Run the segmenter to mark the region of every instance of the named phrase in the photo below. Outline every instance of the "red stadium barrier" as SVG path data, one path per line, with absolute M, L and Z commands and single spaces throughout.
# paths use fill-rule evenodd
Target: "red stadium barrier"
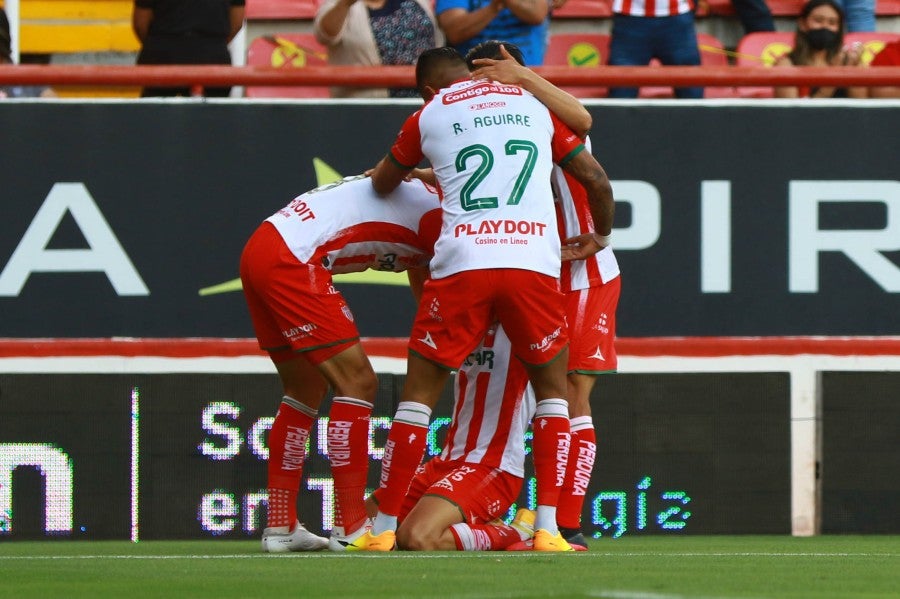
M 900 356 L 900 337 L 629 337 L 616 339 L 617 353 L 622 356 L 645 357 L 690 357 L 827 355 L 834 356 Z M 266 355 L 259 349 L 255 339 L 235 338 L 34 338 L 30 339 L 0 339 L 0 358 L 83 357 L 103 356 L 188 358 L 209 357 L 232 357 Z M 362 338 L 362 345 L 370 356 L 402 359 L 406 357 L 407 340 L 403 338 Z
M 405 66 L 366 67 L 344 66 L 308 66 L 302 69 L 290 70 L 252 66 L 141 66 L 2 65 L 0 69 L 0 84 L 45 85 L 88 85 L 135 86 L 150 85 L 191 86 L 199 90 L 206 86 L 315 86 L 330 85 L 364 87 L 410 87 L 414 80 L 414 68 Z M 785 67 L 781 68 L 720 66 L 681 67 L 675 66 L 645 67 L 604 66 L 589 70 L 563 66 L 547 66 L 534 69 L 555 84 L 563 86 L 723 86 L 875 86 L 900 85 L 900 67 L 886 67 L 866 69 L 851 67 Z

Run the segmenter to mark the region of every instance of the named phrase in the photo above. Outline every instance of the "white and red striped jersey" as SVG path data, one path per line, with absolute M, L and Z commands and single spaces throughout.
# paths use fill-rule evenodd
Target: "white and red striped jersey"
M 554 196 L 558 213 L 560 240 L 595 231 L 586 192 L 582 185 L 558 166 L 554 166 L 552 178 Z M 611 246 L 586 259 L 562 262 L 560 276 L 560 286 L 563 293 L 600 286 L 620 275 L 620 270 Z M 588 152 L 591 148 L 589 137 L 584 142 Z
M 434 169 L 442 197 L 443 223 L 431 267 L 432 277 L 443 278 L 462 271 L 492 268 L 514 268 L 534 271 L 554 277 L 559 275 L 560 253 L 550 179 L 553 162 L 564 162 L 583 149 L 580 139 L 531 94 L 516 86 L 486 81 L 464 80 L 444 89 L 405 122 L 391 150 L 391 156 L 400 165 L 414 167 L 427 157 Z
M 616 14 L 620 14 L 645 17 L 663 17 L 683 14 L 692 11 L 694 7 L 692 0 L 613 0 L 612 12 Z
M 451 424 L 446 437 L 441 459 L 447 461 L 456 460 L 487 465 L 520 477 L 524 476 L 525 446 L 525 434 L 535 410 L 535 398 L 523 366 L 512 354 L 510 341 L 501 327 L 497 325 L 487 333 L 481 346 L 470 355 L 458 372 L 454 383 L 455 399 Z
M 437 190 L 418 180 L 404 182 L 386 198 L 376 195 L 368 177 L 356 176 L 316 188 L 299 196 L 266 220 L 274 225 L 295 257 L 302 263 L 320 263 L 335 273 L 360 272 L 368 269 L 398 272 L 429 264 L 440 223 L 440 206 Z

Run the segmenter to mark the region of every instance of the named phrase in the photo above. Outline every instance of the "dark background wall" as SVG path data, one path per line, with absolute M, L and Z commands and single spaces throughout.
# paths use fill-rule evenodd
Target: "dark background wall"
M 212 336 L 241 337 L 253 336 L 240 292 L 200 296 L 198 290 L 234 279 L 242 245 L 259 222 L 316 183 L 314 158 L 347 176 L 371 167 L 384 155 L 403 119 L 416 105 L 180 104 L 108 103 L 10 103 L 0 105 L 4 147 L 0 170 L 0 269 L 8 270 L 0 280 L 0 337 Z M 615 243 L 624 274 L 618 326 L 621 336 L 697 335 L 897 335 L 900 328 L 900 189 L 896 158 L 900 153 L 900 111 L 889 107 L 849 108 L 834 106 L 677 106 L 636 104 L 592 106 L 594 155 L 607 167 L 619 200 Z M 65 202 L 93 202 L 147 290 L 136 296 L 118 293 L 105 272 L 31 272 L 19 291 L 13 271 L 38 270 L 27 259 L 11 260 L 48 195 Z M 405 336 L 414 310 L 407 288 L 342 284 L 365 336 Z M 731 270 L 723 288 L 704 290 L 703 242 L 729 231 L 731 242 L 715 253 L 718 267 Z M 48 250 L 87 249 L 83 226 L 66 210 L 57 228 L 50 228 Z M 703 198 L 721 197 L 703 186 L 714 181 L 728 183 L 724 197 L 731 216 L 703 218 Z M 810 244 L 828 244 L 812 230 L 845 233 L 840 251 L 810 251 Z M 802 203 L 808 195 L 823 196 L 818 204 Z M 808 207 L 791 214 L 790 205 Z

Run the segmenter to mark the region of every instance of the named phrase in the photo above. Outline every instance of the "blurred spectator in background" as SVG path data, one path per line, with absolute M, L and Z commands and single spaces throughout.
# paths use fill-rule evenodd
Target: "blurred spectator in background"
M 436 11 L 439 25 L 447 36 L 447 42 L 464 56 L 475 46 L 484 41 L 499 40 L 516 45 L 522 52 L 527 66 L 539 66 L 543 64 L 548 41 L 550 5 L 549 0 L 436 0 Z M 564 1 L 556 3 L 561 7 Z
M 356 65 L 365 66 L 388 65 L 414 65 L 419 55 L 425 50 L 443 45 L 445 39 L 436 24 L 431 0 L 324 0 L 320 6 L 314 21 L 314 32 L 318 41 L 327 46 L 329 63 L 337 65 Z M 413 87 L 400 89 L 337 87 L 332 89 L 332 97 L 419 97 L 418 91 Z
M 900 39 L 892 42 L 887 43 L 883 49 L 875 56 L 870 64 L 871 67 L 892 66 L 900 66 Z M 869 97 L 876 98 L 900 98 L 900 86 L 895 85 L 891 86 L 882 86 L 869 89 Z
M 775 66 L 851 66 L 864 67 L 861 61 L 863 45 L 857 44 L 848 49 L 843 48 L 844 28 L 844 15 L 840 6 L 833 0 L 810 0 L 803 7 L 798 18 L 793 50 L 775 62 Z M 867 96 L 866 88 L 857 87 L 849 88 L 838 88 L 830 87 L 775 87 L 774 96 L 780 98 L 796 98 L 800 97 L 819 98 L 863 98 Z
M 701 64 L 694 18 L 692 0 L 674 0 L 654 3 L 641 0 L 613 0 L 613 22 L 610 40 L 609 65 L 624 66 L 641 66 L 649 64 L 652 58 L 656 58 L 664 65 L 682 65 L 695 66 Z M 703 98 L 703 87 L 674 88 L 675 97 L 687 99 Z M 612 87 L 609 93 L 609 98 L 635 98 L 638 94 L 638 88 Z
M 773 15 L 765 0 L 729 0 L 742 26 L 744 34 L 761 31 L 775 31 Z M 711 14 L 709 0 L 695 0 L 695 17 L 707 17 Z
M 761 31 L 775 31 L 775 27 L 773 17 L 770 9 L 764 0 L 731 0 L 731 3 L 735 10 L 740 21 L 745 34 Z
M 245 0 L 135 0 L 132 19 L 133 30 L 143 45 L 136 62 L 140 65 L 231 65 L 231 60 L 228 45 L 243 25 Z M 141 97 L 191 96 L 190 87 L 145 87 Z M 231 88 L 206 88 L 203 95 L 210 97 L 228 97 Z
M 842 8 L 846 16 L 846 32 L 874 32 L 876 29 L 876 17 L 875 13 L 876 5 L 876 0 L 837 0 L 837 2 Z
M 55 94 L 51 88 L 40 86 L 32 86 L 11 85 L 7 86 L 0 86 L 0 99 L 5 98 L 24 98 L 55 97 Z M 0 64 L 13 64 L 12 53 L 12 39 L 10 25 L 9 21 L 4 9 L 0 7 Z

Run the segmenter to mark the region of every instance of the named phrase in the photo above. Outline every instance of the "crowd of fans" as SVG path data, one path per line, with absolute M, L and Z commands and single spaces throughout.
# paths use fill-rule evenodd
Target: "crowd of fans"
M 522 49 L 528 66 L 542 66 L 554 10 L 560 9 L 568 0 L 322 0 L 312 26 L 316 39 L 326 47 L 330 64 L 368 66 L 413 64 L 422 50 L 449 44 L 463 53 L 478 43 L 493 39 L 510 41 Z M 142 45 L 137 64 L 230 64 L 228 46 L 243 22 L 245 0 L 134 0 L 133 28 Z M 704 0 L 678 0 L 666 3 L 650 3 L 639 0 L 612 0 L 609 65 L 646 65 L 655 60 L 664 65 L 700 65 L 694 12 L 707 10 Z M 848 66 L 866 68 L 860 44 L 844 46 L 845 32 L 876 31 L 875 0 L 808 0 L 798 15 L 793 47 L 775 61 L 774 66 Z M 774 97 L 900 97 L 897 85 L 874 89 L 821 87 L 817 88 L 775 87 Z M 744 32 L 774 31 L 774 19 L 764 0 L 731 0 Z M 415 90 L 344 87 L 331 89 L 331 97 L 414 97 Z M 0 7 L 0 63 L 12 63 L 9 22 Z M 51 96 L 49 88 L 0 87 L 0 97 Z M 871 66 L 897 66 L 898 60 L 897 42 L 888 44 L 871 62 Z M 149 88 L 142 95 L 190 95 L 187 88 Z M 675 88 L 675 98 L 703 98 L 703 87 Z M 610 97 L 637 97 L 637 88 L 611 88 Z M 205 96 L 228 95 L 228 88 L 207 90 Z

